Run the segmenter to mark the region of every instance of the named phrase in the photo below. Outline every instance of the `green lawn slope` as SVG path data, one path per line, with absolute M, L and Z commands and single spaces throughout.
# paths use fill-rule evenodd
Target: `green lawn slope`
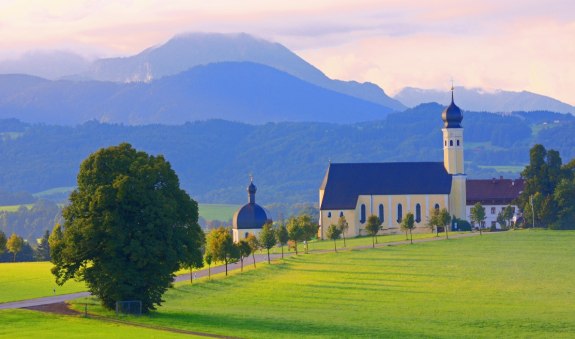
M 202 279 L 192 285 L 181 283 L 165 295 L 165 304 L 151 315 L 132 319 L 134 321 L 203 332 L 249 338 L 416 337 L 501 337 L 568 337 L 575 333 L 574 293 L 575 289 L 575 232 L 531 231 L 515 231 L 449 240 L 331 253 L 294 256 L 271 265 L 263 264 L 242 274 L 237 273 L 227 278 L 219 277 L 211 281 Z

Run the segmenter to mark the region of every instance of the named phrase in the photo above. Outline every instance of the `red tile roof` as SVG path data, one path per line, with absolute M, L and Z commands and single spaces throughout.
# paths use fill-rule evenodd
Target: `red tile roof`
M 523 191 L 525 183 L 523 179 L 501 179 L 481 179 L 467 180 L 466 185 L 467 205 L 472 205 L 479 202 L 483 205 L 507 205 L 512 203 L 512 201 L 518 197 L 521 191 Z

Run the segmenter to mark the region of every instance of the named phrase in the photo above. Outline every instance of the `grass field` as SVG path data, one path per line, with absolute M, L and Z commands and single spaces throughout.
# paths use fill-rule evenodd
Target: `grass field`
M 0 206 L 0 211 L 11 212 L 15 212 L 22 206 L 24 206 L 29 209 L 34 205 L 32 204 L 24 204 L 22 205 L 10 205 Z
M 0 328 L 0 337 L 5 338 L 135 338 L 181 338 L 185 335 L 123 325 L 104 323 L 98 320 L 79 317 L 61 316 L 33 311 L 21 310 L 0 310 L 0 318 L 2 322 Z M 191 337 L 187 334 L 186 339 Z M 190 336 L 193 338 L 199 338 L 195 336 Z
M 72 281 L 68 282 L 62 286 L 57 286 L 54 281 L 54 278 L 50 271 L 52 264 L 48 262 L 36 262 L 32 263 L 0 263 L 0 303 L 4 302 L 15 301 L 54 295 L 53 289 L 56 288 L 56 295 L 85 291 L 85 284 Z
M 575 232 L 529 231 L 508 232 L 451 240 L 325 254 L 299 255 L 271 265 L 259 264 L 258 269 L 210 281 L 201 280 L 193 285 L 179 284 L 165 295 L 166 302 L 159 310 L 146 317 L 134 318 L 135 321 L 191 330 L 250 338 L 311 337 L 489 337 L 570 337 L 575 333 L 575 291 Z
M 504 173 L 507 172 L 515 173 L 519 173 L 525 169 L 525 166 L 484 166 L 480 165 L 479 168 L 486 169 L 494 169 L 495 171 Z
M 214 220 L 227 221 L 232 219 L 233 215 L 240 206 L 239 205 L 219 204 L 199 204 L 199 215 L 207 220 Z

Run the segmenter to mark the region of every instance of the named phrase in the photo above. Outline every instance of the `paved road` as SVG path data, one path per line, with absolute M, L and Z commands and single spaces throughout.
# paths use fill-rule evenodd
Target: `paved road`
M 83 297 L 89 296 L 90 292 L 80 292 L 77 293 L 39 298 L 13 302 L 5 303 L 0 303 L 0 310 L 5 309 L 13 309 L 30 307 L 64 302 Z M 399 245 L 409 243 L 409 241 L 399 241 L 395 242 L 380 243 L 375 245 L 375 247 L 381 247 Z M 207 268 L 201 270 L 193 271 L 194 278 L 207 277 L 209 273 Z M 267 254 L 255 254 L 256 264 L 267 261 Z M 479 233 L 465 233 L 463 234 L 456 234 L 450 235 L 450 238 L 459 238 L 479 235 Z M 225 265 L 210 268 L 212 274 L 216 274 L 225 272 Z M 415 239 L 414 242 L 426 242 L 430 241 L 443 240 L 445 237 L 432 237 L 434 238 Z M 175 282 L 190 280 L 190 273 L 180 275 L 175 278 Z M 237 263 L 228 265 L 228 271 L 239 270 L 241 266 L 239 262 Z M 251 256 L 250 258 L 244 259 L 244 266 L 253 265 L 253 260 Z M 271 261 L 282 257 L 281 254 L 270 254 Z M 318 250 L 309 252 L 313 253 L 319 253 L 332 252 L 332 250 Z M 352 249 L 365 249 L 370 248 L 373 246 L 359 246 Z M 283 255 L 290 256 L 296 253 L 286 251 Z M 353 248 L 343 248 L 338 251 L 345 251 Z M 300 252 L 303 253 L 303 248 Z

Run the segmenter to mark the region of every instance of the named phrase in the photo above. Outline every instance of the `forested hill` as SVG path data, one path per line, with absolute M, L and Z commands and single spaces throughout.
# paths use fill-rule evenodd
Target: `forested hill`
M 436 104 L 425 104 L 401 113 L 395 113 L 380 121 L 344 125 L 324 123 L 270 123 L 262 125 L 253 125 L 217 120 L 189 123 L 177 126 L 156 125 L 136 126 L 113 125 L 91 122 L 74 127 L 24 124 L 14 119 L 0 121 L 0 190 L 12 192 L 40 192 L 51 188 L 74 186 L 80 162 L 96 149 L 129 141 L 137 148 L 153 154 L 163 154 L 176 170 L 182 185 L 199 202 L 242 203 L 246 200 L 245 188 L 249 182 L 248 175 L 253 174 L 258 188 L 257 199 L 264 204 L 279 202 L 295 203 L 316 202 L 318 188 L 329 162 L 434 161 L 442 161 L 441 131 L 442 123 L 440 115 L 443 108 Z M 505 116 L 489 113 L 465 112 L 463 121 L 466 151 L 465 155 L 468 177 L 517 176 L 517 172 L 528 162 L 530 145 L 541 142 L 545 147 L 559 150 L 565 162 L 575 156 L 575 116 L 544 112 L 520 112 Z M 497 172 L 510 170 L 516 173 Z

